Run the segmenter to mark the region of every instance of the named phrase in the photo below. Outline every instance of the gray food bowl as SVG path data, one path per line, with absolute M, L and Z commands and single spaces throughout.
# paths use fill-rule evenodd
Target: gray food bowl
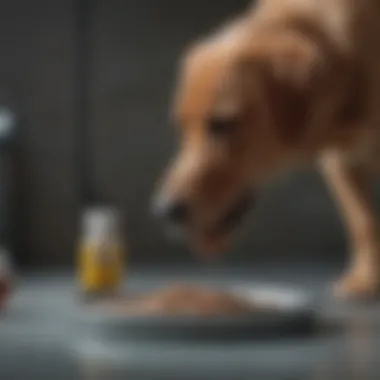
M 200 340 L 205 341 L 268 339 L 278 339 L 288 337 L 300 337 L 311 334 L 315 330 L 316 324 L 315 312 L 311 301 L 305 293 L 291 289 L 259 287 L 236 286 L 224 289 L 251 302 L 256 306 L 262 306 L 262 311 L 256 311 L 252 314 L 241 316 L 198 317 L 194 316 L 155 316 L 121 315 L 117 312 L 83 307 L 80 320 L 80 332 L 94 339 L 98 339 L 102 341 L 120 343 L 133 340 Z

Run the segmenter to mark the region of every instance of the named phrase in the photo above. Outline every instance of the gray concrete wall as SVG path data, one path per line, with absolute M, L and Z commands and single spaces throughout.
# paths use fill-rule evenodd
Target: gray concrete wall
M 174 134 L 167 122 L 167 109 L 175 73 L 176 61 L 187 43 L 246 6 L 247 0 L 220 0 L 212 6 L 205 1 L 155 0 L 109 0 L 97 2 L 96 35 L 96 72 L 92 95 L 93 146 L 95 153 L 97 191 L 120 206 L 125 212 L 132 259 L 141 261 L 166 259 L 175 262 L 192 260 L 186 247 L 174 245 L 167 241 L 159 227 L 149 214 L 149 201 L 154 183 L 175 148 Z M 65 0 L 15 0 L 4 5 L 0 17 L 0 45 L 2 49 L 0 64 L 0 86 L 11 92 L 25 115 L 26 122 L 22 127 L 22 181 L 24 185 L 22 208 L 22 225 L 19 236 L 23 254 L 30 262 L 42 264 L 70 262 L 73 254 L 78 196 L 75 181 L 73 105 L 73 3 Z M 345 247 L 343 230 L 335 210 L 321 181 L 315 173 L 304 172 L 281 181 L 264 196 L 252 220 L 250 231 L 231 252 L 230 258 L 261 259 L 267 260 L 295 258 L 303 260 L 341 258 Z

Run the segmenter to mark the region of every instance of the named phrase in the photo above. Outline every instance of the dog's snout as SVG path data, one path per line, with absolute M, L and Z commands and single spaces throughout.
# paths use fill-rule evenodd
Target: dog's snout
M 185 224 L 188 218 L 188 214 L 189 208 L 187 203 L 183 200 L 172 200 L 166 199 L 168 200 L 160 200 L 155 204 L 154 209 L 156 216 L 163 219 L 175 224 L 181 225 Z
M 183 224 L 187 221 L 188 211 L 188 207 L 185 201 L 178 201 L 170 205 L 167 211 L 167 218 L 171 221 L 177 224 Z

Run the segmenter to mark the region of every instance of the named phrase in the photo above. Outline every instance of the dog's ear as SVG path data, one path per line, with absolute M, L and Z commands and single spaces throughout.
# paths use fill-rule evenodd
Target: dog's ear
M 245 79 L 245 83 L 249 88 L 249 79 L 253 74 L 259 85 L 274 125 L 281 137 L 288 142 L 293 142 L 299 139 L 305 131 L 316 94 L 320 86 L 326 70 L 324 58 L 320 47 L 301 37 L 292 35 L 285 35 L 278 37 L 265 39 L 243 54 L 237 66 L 241 77 Z

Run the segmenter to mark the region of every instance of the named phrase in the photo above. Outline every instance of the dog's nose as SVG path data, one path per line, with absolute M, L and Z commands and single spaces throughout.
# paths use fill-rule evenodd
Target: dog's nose
M 188 216 L 188 206 L 186 202 L 182 200 L 159 200 L 154 206 L 154 212 L 157 217 L 165 219 L 172 223 L 179 224 L 177 225 L 182 225 L 186 223 Z

